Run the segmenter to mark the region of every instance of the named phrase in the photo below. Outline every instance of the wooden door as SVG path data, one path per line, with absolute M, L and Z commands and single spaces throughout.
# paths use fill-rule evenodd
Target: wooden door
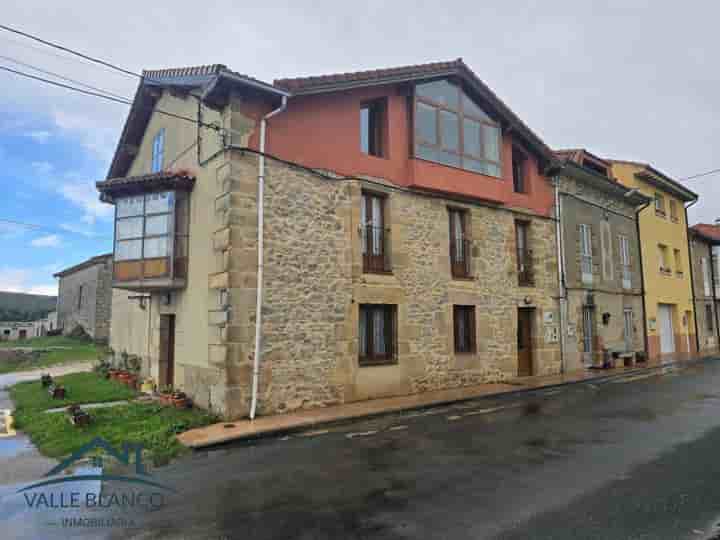
M 518 376 L 529 376 L 533 374 L 532 341 L 532 322 L 534 311 L 531 309 L 518 309 L 518 326 L 517 330 L 518 344 Z
M 174 359 L 175 337 L 175 315 L 161 315 L 160 326 L 160 352 L 159 379 L 159 386 L 172 386 L 174 383 Z

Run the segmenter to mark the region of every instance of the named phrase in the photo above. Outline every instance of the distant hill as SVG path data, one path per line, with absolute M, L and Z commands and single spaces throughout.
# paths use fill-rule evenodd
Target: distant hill
M 57 297 L 40 295 L 0 291 L 0 321 L 30 321 L 39 319 L 45 317 L 47 313 L 56 309 Z

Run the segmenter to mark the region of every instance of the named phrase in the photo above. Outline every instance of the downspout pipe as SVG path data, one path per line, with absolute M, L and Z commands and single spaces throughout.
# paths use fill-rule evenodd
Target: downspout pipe
M 712 309 L 715 321 L 715 335 L 716 341 L 715 348 L 720 347 L 720 318 L 718 313 L 717 304 L 718 299 L 716 294 L 718 281 L 718 276 L 716 275 L 715 260 L 716 256 L 714 251 L 715 245 L 711 243 L 710 248 L 711 260 L 710 258 L 712 295 L 711 296 L 712 300 Z M 717 256 L 720 256 L 719 252 Z
M 690 248 L 689 239 L 690 234 L 688 224 L 688 209 L 698 202 L 699 199 L 696 199 L 688 205 L 684 206 L 686 234 L 687 253 L 688 261 L 689 261 L 688 268 L 690 273 L 691 283 L 691 296 L 692 294 L 691 304 L 692 308 L 691 315 L 692 313 L 695 332 L 696 352 L 699 353 L 700 345 L 696 308 L 696 297 L 693 266 L 692 261 L 692 256 Z M 690 351 L 688 351 L 688 355 L 690 355 Z
M 643 337 L 646 361 L 649 360 L 649 345 L 647 319 L 646 295 L 644 269 L 642 249 L 643 245 L 641 240 L 640 227 L 640 213 L 648 207 L 652 201 L 648 201 L 635 210 L 635 218 L 636 234 L 638 245 L 638 254 L 642 304 L 643 314 L 642 318 L 643 326 Z
M 260 128 L 257 198 L 258 246 L 257 250 L 258 254 L 257 281 L 255 337 L 253 363 L 252 392 L 250 415 L 250 421 L 255 418 L 257 406 L 259 373 L 262 350 L 262 316 L 264 253 L 264 188 L 265 166 L 265 154 L 267 121 L 274 116 L 284 111 L 287 106 L 287 96 L 283 95 L 280 107 L 276 108 L 261 119 Z
M 555 201 L 556 217 L 556 240 L 558 264 L 559 306 L 559 319 L 560 359 L 560 372 L 565 373 L 565 333 L 566 323 L 565 318 L 567 307 L 566 303 L 567 301 L 565 283 L 565 273 L 564 246 L 562 234 L 562 209 L 560 193 L 560 176 L 555 176 L 553 180 Z

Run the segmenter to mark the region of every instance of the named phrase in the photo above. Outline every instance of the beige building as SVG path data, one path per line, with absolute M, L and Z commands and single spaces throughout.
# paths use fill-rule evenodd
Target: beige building
M 376 167 L 375 174 L 345 174 L 353 160 L 329 161 L 322 167 L 302 163 L 293 129 L 303 130 L 303 109 L 318 100 L 332 108 L 335 97 L 307 97 L 293 84 L 265 84 L 216 66 L 146 72 L 125 126 L 107 180 L 97 183 L 103 201 L 116 205 L 116 220 L 110 345 L 115 352 L 141 356 L 144 371 L 161 386 L 181 387 L 199 404 L 233 418 L 281 412 L 505 380 L 521 375 L 557 373 L 561 370 L 556 239 L 552 210 L 552 188 L 544 172 L 553 154 L 494 97 L 481 93 L 464 65 L 452 64 L 463 83 L 446 84 L 438 91 L 469 92 L 476 117 L 487 111 L 486 129 L 480 133 L 487 152 L 490 144 L 502 145 L 501 165 L 486 169 L 508 180 L 432 164 L 422 179 L 459 177 L 462 183 L 440 190 L 418 189 L 392 178 L 397 171 L 389 160 L 367 154 L 382 145 L 396 158 L 407 152 L 408 133 L 394 124 L 395 99 L 408 100 L 391 86 L 384 88 L 384 108 L 367 108 L 361 95 L 336 112 L 339 124 L 347 118 L 355 136 L 349 140 L 358 154 L 358 167 Z M 414 74 L 419 81 L 448 72 L 447 64 Z M 489 200 L 457 191 L 487 185 Z M 404 155 L 403 163 L 425 167 L 429 163 Z M 326 134 L 328 144 L 344 142 Z M 516 121 L 515 131 L 503 127 Z M 366 115 L 378 115 L 365 125 Z M 474 127 L 468 115 L 463 125 Z M 537 200 L 550 202 L 538 209 Z

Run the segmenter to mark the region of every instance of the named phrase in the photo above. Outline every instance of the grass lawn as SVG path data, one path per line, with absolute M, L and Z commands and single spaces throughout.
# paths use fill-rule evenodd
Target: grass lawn
M 86 427 L 76 427 L 69 422 L 65 413 L 47 413 L 43 411 L 63 404 L 114 401 L 131 397 L 136 394 L 122 384 L 101 378 L 93 373 L 79 373 L 56 378 L 66 387 L 68 399 L 63 401 L 49 399 L 49 395 L 42 388 L 40 382 L 20 383 L 10 388 L 10 394 L 16 406 L 14 414 L 14 426 L 28 434 L 33 442 L 44 455 L 56 458 L 67 456 L 95 437 L 102 437 L 119 449 L 124 442 L 143 444 L 146 453 L 156 465 L 164 464 L 187 449 L 174 438 L 176 434 L 191 428 L 203 426 L 218 421 L 214 416 L 196 409 L 182 410 L 151 403 L 134 403 L 99 409 L 91 409 L 92 423 Z
M 92 342 L 61 336 L 51 336 L 35 338 L 21 341 L 0 342 L 0 374 L 42 368 L 72 362 L 91 361 L 97 359 L 104 349 Z M 16 347 L 30 348 L 63 347 L 62 348 L 32 353 L 14 354 L 10 351 L 1 350 Z
M 66 388 L 66 400 L 53 400 L 39 380 L 28 382 L 19 383 L 11 387 L 10 395 L 14 402 L 18 411 L 41 411 L 73 404 L 96 403 L 131 399 L 137 396 L 138 392 L 119 382 L 103 378 L 92 372 L 80 372 L 57 377 L 54 380 Z

